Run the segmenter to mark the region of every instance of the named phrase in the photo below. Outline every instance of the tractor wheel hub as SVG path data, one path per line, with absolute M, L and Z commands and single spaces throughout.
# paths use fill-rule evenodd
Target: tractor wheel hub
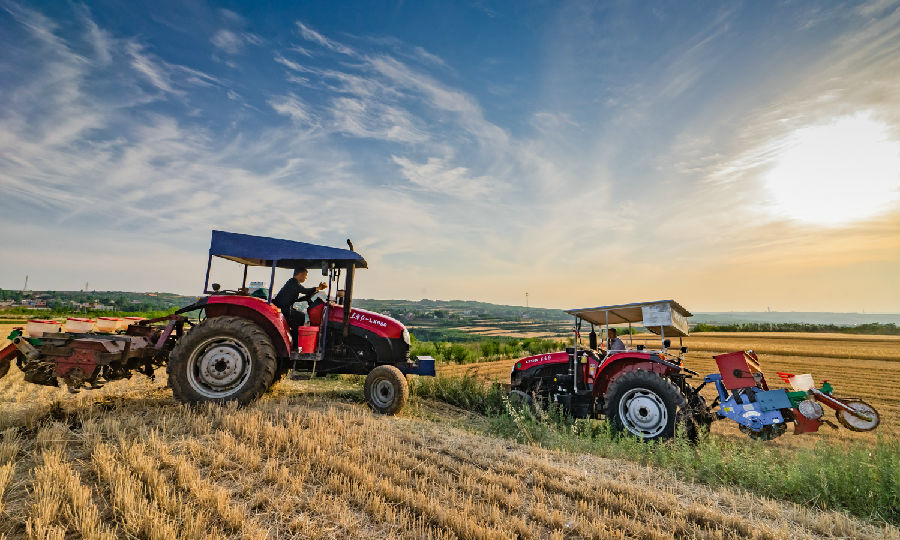
M 384 379 L 380 379 L 374 385 L 372 399 L 380 406 L 386 407 L 386 406 L 390 405 L 394 398 L 394 388 L 390 381 Z
M 206 397 L 213 398 L 223 398 L 232 392 L 245 381 L 249 375 L 251 367 L 251 356 L 246 347 L 238 341 L 229 337 L 220 337 L 209 340 L 196 349 L 196 353 L 189 359 L 189 368 L 195 375 L 189 379 L 193 388 Z
M 665 428 L 668 422 L 668 412 L 664 402 L 655 392 L 644 388 L 634 388 L 625 393 L 619 403 L 619 415 L 624 427 L 632 433 L 641 437 L 650 438 L 658 436 Z

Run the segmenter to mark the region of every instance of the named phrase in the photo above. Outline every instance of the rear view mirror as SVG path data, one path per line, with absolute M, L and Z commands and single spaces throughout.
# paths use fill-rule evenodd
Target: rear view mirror
M 213 283 L 211 286 L 211 287 L 214 292 L 218 292 L 221 288 L 221 285 L 217 283 Z
M 637 346 L 637 350 L 639 351 L 643 351 L 645 347 L 644 344 L 638 344 Z
M 598 347 L 598 337 L 596 332 L 592 330 L 589 334 L 589 348 L 595 351 Z
M 688 347 L 684 346 L 683 345 L 680 349 L 683 354 L 684 354 L 688 352 Z
M 665 339 L 663 342 L 663 347 L 667 349 L 668 348 L 671 346 L 671 340 L 669 339 Z

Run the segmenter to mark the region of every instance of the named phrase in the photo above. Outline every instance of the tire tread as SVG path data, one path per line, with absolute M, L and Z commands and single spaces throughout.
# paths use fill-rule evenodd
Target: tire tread
M 647 438 L 643 440 L 668 439 L 674 437 L 677 424 L 683 421 L 684 417 L 683 411 L 687 409 L 687 399 L 679 389 L 669 380 L 654 372 L 639 369 L 625 373 L 613 380 L 606 393 L 607 397 L 605 411 L 606 417 L 611 421 L 613 428 L 619 431 L 626 431 L 618 416 L 618 408 L 620 396 L 625 390 L 637 387 L 647 388 L 658 393 L 665 402 L 671 401 L 675 406 L 675 411 L 670 411 L 669 421 L 665 429 L 657 437 Z
M 277 367 L 277 358 L 271 339 L 259 325 L 248 319 L 231 316 L 221 316 L 207 319 L 191 329 L 178 341 L 170 354 L 167 365 L 168 383 L 176 400 L 187 403 L 234 401 L 242 405 L 255 401 L 271 386 L 274 380 Z M 208 398 L 195 392 L 186 378 L 186 367 L 189 356 L 202 341 L 214 335 L 228 335 L 240 339 L 251 353 L 253 363 L 251 376 L 243 388 L 227 398 Z

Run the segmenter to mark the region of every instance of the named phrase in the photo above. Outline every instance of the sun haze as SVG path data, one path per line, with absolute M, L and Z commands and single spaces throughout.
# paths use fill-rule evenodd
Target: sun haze
M 199 294 L 211 228 L 339 246 L 349 237 L 370 263 L 356 284 L 357 297 L 472 299 L 522 305 L 565 307 L 673 297 L 694 310 L 898 311 L 900 276 L 900 3 L 880 0 L 854 3 L 617 3 L 557 2 L 488 7 L 483 3 L 416 2 L 363 11 L 345 3 L 262 5 L 229 10 L 204 3 L 161 2 L 123 7 L 60 3 L 0 2 L 0 189 L 0 220 L 8 250 L 0 275 L 0 287 L 44 289 L 153 290 Z

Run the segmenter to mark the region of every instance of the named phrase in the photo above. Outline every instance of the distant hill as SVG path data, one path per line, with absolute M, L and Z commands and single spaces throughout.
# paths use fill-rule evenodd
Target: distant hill
M 96 291 L 25 291 L 0 289 L 0 307 L 7 309 L 46 309 L 60 311 L 109 311 L 132 312 L 165 311 L 185 306 L 196 300 L 196 296 L 185 296 L 162 292 Z
M 540 321 L 562 321 L 569 320 L 571 316 L 558 309 L 537 308 L 520 306 L 499 305 L 484 302 L 456 300 L 433 300 L 425 299 L 416 301 L 398 300 L 353 299 L 354 306 L 370 310 L 389 314 L 403 320 L 407 314 L 418 316 L 425 314 L 436 314 L 438 318 L 473 318 L 520 319 L 525 318 Z
M 722 324 L 745 323 L 792 323 L 815 324 L 831 324 L 841 326 L 852 326 L 864 324 L 893 324 L 900 325 L 900 314 L 839 313 L 835 312 L 696 312 L 690 322 L 695 323 Z
M 424 299 L 419 301 L 359 299 L 353 302 L 359 307 L 375 311 L 396 313 L 407 312 L 413 313 L 430 312 L 441 310 L 450 313 L 465 314 L 502 319 L 521 318 L 550 321 L 566 321 L 572 317 L 559 309 L 553 309 L 491 304 L 485 302 L 454 300 L 434 300 Z M 842 326 L 850 326 L 875 323 L 900 325 L 900 313 L 892 314 L 843 313 L 835 312 L 695 312 L 690 323 L 724 324 L 745 323 L 781 323 L 830 324 Z
M 400 300 L 354 299 L 354 305 L 364 309 L 385 313 L 404 321 L 425 316 L 441 319 L 462 319 L 481 318 L 511 320 L 527 320 L 547 322 L 568 321 L 572 318 L 560 309 L 554 309 L 494 304 L 476 301 L 423 299 L 418 301 Z M 62 308 L 88 303 L 114 307 L 119 310 L 166 310 L 187 305 L 195 300 L 196 296 L 185 296 L 162 292 L 86 291 L 15 291 L 0 289 L 0 303 L 11 303 L 15 306 L 21 306 L 25 302 L 43 300 L 48 307 Z M 830 312 L 695 312 L 690 322 L 695 324 L 792 323 L 850 326 L 875 323 L 900 325 L 900 313 L 893 314 L 842 313 Z

